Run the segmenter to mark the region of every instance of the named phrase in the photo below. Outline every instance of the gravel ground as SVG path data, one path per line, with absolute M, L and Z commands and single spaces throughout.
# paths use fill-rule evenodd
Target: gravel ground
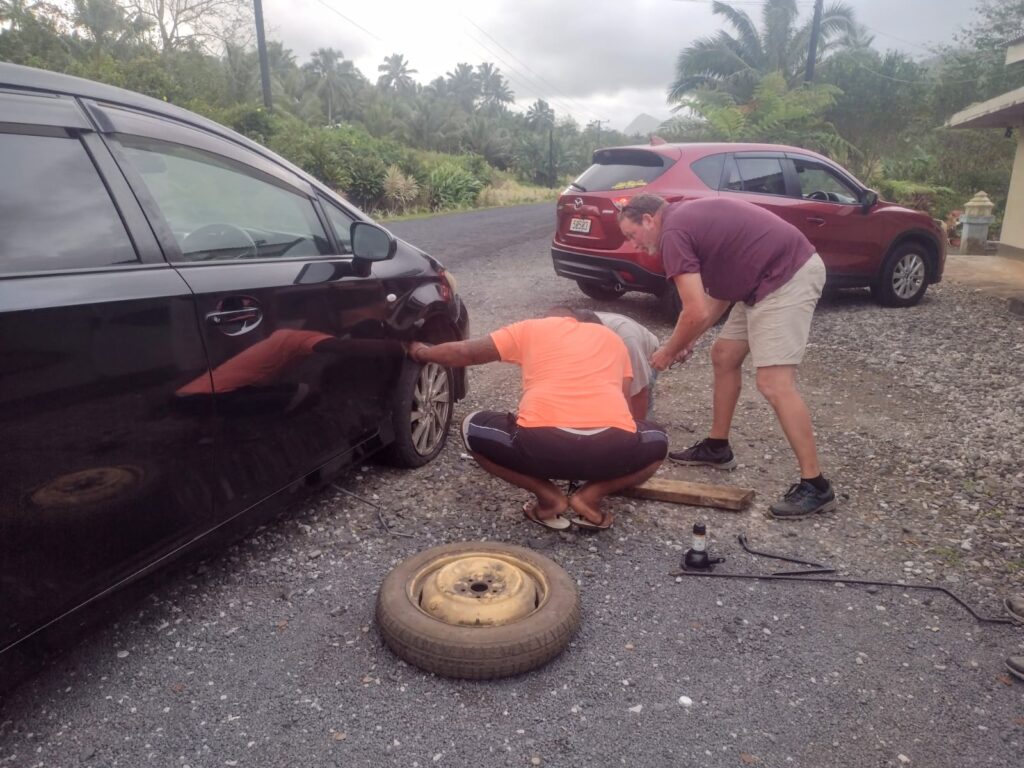
M 1003 674 L 1002 659 L 1024 651 L 1024 629 L 976 622 L 944 594 L 912 589 L 674 577 L 694 520 L 707 521 L 713 553 L 726 556 L 725 571 L 755 575 L 786 566 L 742 553 L 735 536 L 744 531 L 754 547 L 830 564 L 845 576 L 948 586 L 988 615 L 998 613 L 1003 595 L 1024 589 L 1024 320 L 1007 312 L 1005 303 L 961 286 L 942 283 L 913 310 L 881 310 L 864 293 L 848 292 L 821 302 L 801 382 L 815 421 L 823 464 L 843 498 L 835 515 L 786 523 L 768 520 L 763 512 L 795 477 L 795 462 L 749 371 L 732 435 L 740 466 L 734 473 L 665 465 L 660 476 L 745 486 L 757 491 L 754 507 L 740 514 L 616 497 L 617 526 L 601 534 L 551 533 L 523 522 L 519 508 L 526 495 L 482 473 L 453 438 L 437 462 L 413 472 L 363 466 L 216 558 L 174 570 L 157 589 L 55 661 L 11 696 L 0 712 L 0 766 L 491 766 L 901 766 L 1020 766 L 1024 751 L 1024 686 Z M 566 653 L 538 671 L 502 682 L 474 683 L 436 679 L 400 662 L 381 646 L 371 619 L 377 586 L 394 563 L 433 544 L 483 538 L 525 544 L 555 559 L 579 582 L 584 624 Z M 600 306 L 552 275 L 548 253 L 550 205 L 398 223 L 393 230 L 441 257 L 457 277 L 478 335 L 561 302 L 633 314 L 663 338 L 670 332 L 652 299 L 637 296 Z M 658 380 L 656 413 L 678 448 L 703 437 L 710 418 L 710 367 L 705 344 L 692 361 Z M 518 394 L 517 368 L 494 364 L 471 370 L 469 397 L 456 408 L 456 419 L 477 408 L 513 408 Z M 412 539 L 384 533 L 375 510 L 351 493 L 382 506 L 387 521 Z

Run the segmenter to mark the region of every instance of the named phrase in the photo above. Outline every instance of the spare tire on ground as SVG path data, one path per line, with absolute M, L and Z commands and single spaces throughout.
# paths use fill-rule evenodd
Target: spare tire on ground
M 449 677 L 477 679 L 492 679 L 522 673 L 542 665 L 563 651 L 580 624 L 580 604 L 575 582 L 559 565 L 530 549 L 498 542 L 462 542 L 430 548 L 400 563 L 385 578 L 378 595 L 376 614 L 379 630 L 385 642 L 402 659 L 425 670 Z

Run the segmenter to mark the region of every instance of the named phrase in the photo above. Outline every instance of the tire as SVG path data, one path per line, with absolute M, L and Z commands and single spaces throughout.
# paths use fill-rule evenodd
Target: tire
M 577 630 L 581 620 L 579 596 L 574 580 L 555 562 L 529 549 L 497 542 L 461 542 L 430 548 L 400 563 L 384 579 L 377 598 L 376 615 L 379 632 L 389 648 L 404 661 L 441 676 L 484 680 L 519 674 L 545 664 L 563 650 Z M 452 574 L 462 574 L 453 581 Z
M 393 465 L 404 468 L 415 468 L 425 465 L 436 457 L 444 447 L 452 419 L 455 398 L 454 391 L 454 378 L 451 370 L 433 363 L 421 364 L 405 360 L 393 401 L 392 414 L 395 439 L 385 453 L 386 460 Z
M 876 281 L 871 285 L 871 292 L 874 299 L 883 306 L 894 307 L 907 307 L 915 305 L 922 299 L 928 287 L 929 257 L 927 249 L 919 243 L 912 242 L 899 245 L 886 257 Z
M 581 291 L 587 296 L 593 299 L 601 301 L 612 301 L 620 298 L 624 292 L 596 283 L 580 280 L 576 280 L 577 284 Z
M 666 281 L 664 288 L 659 296 L 659 300 L 665 319 L 673 325 L 677 322 L 679 315 L 682 311 L 682 303 L 678 291 L 673 283 Z

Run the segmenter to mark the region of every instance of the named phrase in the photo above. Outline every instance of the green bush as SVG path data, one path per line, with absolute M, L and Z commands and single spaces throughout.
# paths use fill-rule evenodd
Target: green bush
M 944 219 L 950 211 L 958 207 L 959 197 L 954 189 L 947 187 L 905 180 L 880 178 L 875 180 L 875 185 L 881 198 L 917 210 L 925 211 L 935 218 Z
M 348 172 L 348 181 L 345 186 L 346 196 L 358 207 L 368 210 L 375 208 L 384 195 L 384 180 L 386 173 L 386 169 L 383 163 L 378 157 L 367 155 L 360 156 L 356 155 L 351 161 Z
M 427 185 L 428 191 L 428 205 L 434 210 L 472 206 L 484 185 L 467 170 L 454 163 L 446 163 L 438 166 L 430 172 Z

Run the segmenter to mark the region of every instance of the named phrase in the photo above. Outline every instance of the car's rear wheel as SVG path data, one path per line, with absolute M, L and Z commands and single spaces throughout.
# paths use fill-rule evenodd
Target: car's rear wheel
M 393 402 L 393 424 L 395 432 L 395 440 L 388 450 L 386 456 L 390 463 L 405 468 L 414 468 L 422 466 L 437 456 L 444 446 L 452 418 L 454 402 L 454 384 L 451 370 L 434 363 L 418 364 L 411 361 L 405 361 Z
M 682 311 L 682 303 L 678 291 L 673 283 L 667 281 L 664 288 L 659 296 L 659 300 L 665 319 L 674 324 L 678 319 L 679 315 Z
M 577 280 L 577 285 L 584 294 L 593 299 L 603 301 L 610 301 L 618 299 L 623 295 L 624 291 L 618 291 L 612 287 L 582 280 Z
M 566 571 L 550 559 L 523 547 L 497 542 L 461 542 L 430 548 L 398 564 L 386 577 L 377 596 L 376 617 L 381 637 L 400 658 L 425 670 L 454 678 L 491 679 L 522 673 L 548 662 L 565 648 L 580 624 L 580 602 L 575 582 Z
M 925 247 L 917 243 L 906 243 L 895 248 L 886 258 L 875 282 L 871 287 L 872 295 L 882 306 L 899 307 L 907 307 L 917 304 L 925 294 L 928 284 L 928 263 L 929 255 Z

